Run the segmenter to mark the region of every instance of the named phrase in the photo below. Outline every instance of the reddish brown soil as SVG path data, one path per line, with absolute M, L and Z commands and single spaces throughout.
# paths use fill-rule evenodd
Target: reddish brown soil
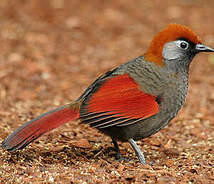
M 83 0 L 34 0 L 30 1 L 6 0 L 0 0 L 0 141 L 25 122 L 44 112 L 76 99 L 88 85 L 102 73 L 124 62 L 143 54 L 155 33 L 164 27 L 169 23 L 174 22 L 188 25 L 198 33 L 207 45 L 214 46 L 214 0 L 182 0 L 178 1 L 172 0 L 165 1 L 149 0 L 130 1 L 126 0 L 91 1 Z M 201 54 L 194 59 L 191 68 L 190 84 L 189 93 L 185 105 L 177 117 L 165 128 L 155 135 L 138 142 L 145 155 L 148 162 L 152 162 L 152 166 L 145 166 L 140 164 L 133 151 L 127 143 L 120 144 L 122 152 L 126 158 L 132 158 L 131 162 L 117 162 L 114 157 L 115 153 L 109 138 L 95 130 L 75 122 L 62 126 L 49 134 L 43 136 L 24 150 L 14 153 L 10 153 L 0 148 L 0 183 L 78 183 L 82 184 L 107 183 L 204 183 L 214 183 L 214 55 L 208 54 Z

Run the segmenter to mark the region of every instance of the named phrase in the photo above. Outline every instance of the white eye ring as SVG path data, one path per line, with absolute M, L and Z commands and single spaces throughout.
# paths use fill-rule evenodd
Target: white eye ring
M 176 43 L 178 47 L 184 50 L 188 49 L 189 45 L 189 43 L 183 40 L 178 40 Z

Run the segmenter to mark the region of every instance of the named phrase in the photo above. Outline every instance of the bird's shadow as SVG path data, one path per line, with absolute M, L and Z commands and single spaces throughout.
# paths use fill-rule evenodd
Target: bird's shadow
M 83 161 L 89 162 L 94 161 L 99 161 L 102 157 L 102 160 L 110 161 L 110 162 L 115 160 L 115 157 L 116 153 L 113 147 L 112 146 L 102 147 L 97 148 L 96 146 L 92 146 L 91 148 L 84 149 L 86 148 L 81 148 L 73 146 L 66 146 L 68 145 L 57 148 L 49 149 L 47 150 L 46 148 L 42 147 L 37 148 L 29 147 L 23 150 L 13 152 L 9 154 L 5 160 L 10 163 L 14 163 L 15 164 L 19 162 L 23 162 L 31 164 L 32 163 L 39 162 L 43 164 L 57 164 L 62 163 L 66 165 L 76 164 L 76 162 Z

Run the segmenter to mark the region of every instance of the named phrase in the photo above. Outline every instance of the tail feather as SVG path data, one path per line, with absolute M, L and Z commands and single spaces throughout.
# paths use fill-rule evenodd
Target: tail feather
M 56 128 L 61 125 L 70 121 L 78 119 L 80 115 L 79 110 L 79 104 L 75 103 L 75 104 L 63 106 L 56 109 L 43 114 L 32 120 L 26 123 L 19 128 L 10 135 L 3 141 L 1 146 L 9 151 L 14 151 L 20 149 L 22 149 L 39 137 L 45 133 L 51 131 L 51 130 Z

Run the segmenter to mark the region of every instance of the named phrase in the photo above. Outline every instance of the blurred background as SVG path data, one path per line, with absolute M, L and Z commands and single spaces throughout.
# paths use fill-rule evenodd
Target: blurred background
M 206 44 L 214 48 L 214 0 L 167 0 L 163 1 L 157 0 L 107 0 L 30 0 L 0 0 L 0 129 L 1 141 L 10 133 L 24 122 L 38 115 L 43 112 L 76 99 L 90 83 L 103 73 L 119 65 L 144 53 L 154 35 L 170 23 L 177 23 L 189 26 L 198 34 Z M 181 151 L 190 153 L 190 163 L 195 163 L 195 158 L 201 158 L 206 159 L 197 162 L 205 165 L 204 171 L 194 170 L 185 170 L 179 175 L 174 175 L 178 180 L 185 179 L 185 172 L 193 181 L 213 181 L 213 176 L 209 167 L 211 162 L 213 167 L 214 159 L 213 155 L 214 145 L 213 139 L 214 121 L 214 79 L 213 75 L 214 65 L 214 55 L 208 54 L 199 54 L 192 63 L 191 69 L 189 94 L 185 105 L 178 117 L 165 129 L 151 138 L 144 141 L 141 146 L 146 149 L 148 159 L 155 160 L 160 159 L 160 165 L 166 165 L 164 155 L 153 154 L 161 149 L 175 149 L 172 155 L 179 153 L 175 158 L 180 158 Z M 44 162 L 47 158 L 36 152 L 45 152 L 41 147 L 45 145 L 51 150 L 58 145 L 57 140 L 62 140 L 61 133 L 75 140 L 82 138 L 96 142 L 100 145 L 111 147 L 110 139 L 94 130 L 74 123 L 66 125 L 58 129 L 53 133 L 40 139 L 40 144 L 30 147 L 29 158 L 36 154 L 35 159 L 40 158 L 40 163 L 49 167 L 49 163 Z M 12 156 L 0 150 L 0 162 L 4 163 L 6 169 L 0 169 L 0 178 L 9 177 L 6 171 L 10 168 Z M 30 167 L 29 163 L 23 162 L 21 166 L 15 165 L 15 169 L 22 167 Z M 168 166 L 173 172 L 178 173 L 176 164 L 174 170 L 170 161 Z M 150 176 L 151 181 L 159 181 L 158 176 Z M 24 176 L 19 175 L 21 182 L 32 174 Z M 144 176 L 137 175 L 135 181 L 141 180 Z M 49 179 L 43 172 L 39 171 L 42 177 Z M 104 152 L 102 157 L 113 157 Z M 54 181 L 62 181 L 59 179 L 53 174 Z M 10 176 L 12 182 L 16 181 L 15 177 Z M 61 162 L 62 173 L 66 173 Z M 85 162 L 86 166 L 91 165 L 90 161 Z M 118 181 L 124 181 L 115 175 Z M 99 163 L 99 158 L 92 157 Z M 125 145 L 125 153 L 129 146 Z M 67 153 L 58 151 L 63 155 Z M 107 178 L 112 178 L 111 173 Z M 115 170 L 114 165 L 110 169 Z M 94 177 L 90 180 L 95 182 Z M 22 160 L 27 157 L 23 155 Z M 129 175 L 129 168 L 126 169 Z M 105 145 L 102 140 L 106 140 Z M 197 144 L 193 148 L 192 144 Z M 129 155 L 133 154 L 130 150 Z M 99 149 L 94 147 L 90 149 Z M 71 141 L 68 145 L 73 144 Z M 98 135 L 96 139 L 93 138 Z

